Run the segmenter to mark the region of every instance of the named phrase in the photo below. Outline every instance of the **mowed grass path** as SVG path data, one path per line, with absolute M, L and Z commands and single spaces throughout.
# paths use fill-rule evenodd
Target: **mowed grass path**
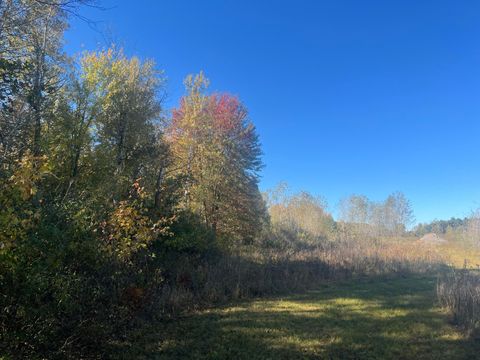
M 448 315 L 435 305 L 435 278 L 413 276 L 408 278 L 360 280 L 322 286 L 305 294 L 257 300 L 205 311 L 165 323 L 141 335 L 142 342 L 134 341 L 135 346 L 126 346 L 122 352 L 124 358 L 172 359 L 396 359 L 475 359 L 480 353 L 480 343 L 465 338 L 449 321 Z

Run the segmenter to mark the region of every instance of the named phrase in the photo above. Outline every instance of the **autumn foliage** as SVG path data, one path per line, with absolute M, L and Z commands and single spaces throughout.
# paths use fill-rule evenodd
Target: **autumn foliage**
M 320 198 L 303 192 L 273 203 L 260 193 L 258 185 L 262 162 L 259 138 L 246 107 L 237 96 L 226 93 L 211 93 L 204 73 L 188 76 L 185 81 L 186 92 L 172 112 L 164 110 L 165 83 L 163 74 L 152 61 L 128 56 L 118 47 L 84 53 L 79 60 L 68 58 L 62 49 L 63 33 L 68 25 L 68 17 L 84 0 L 61 1 L 7 0 L 0 4 L 0 358 L 57 359 L 107 358 L 114 347 L 147 321 L 156 321 L 181 312 L 234 299 L 312 288 L 320 281 L 372 274 L 429 270 L 436 261 L 428 252 L 417 254 L 408 246 L 382 245 L 370 239 L 364 243 L 354 242 L 333 218 Z M 390 222 L 386 234 L 406 229 L 396 220 Z
M 171 123 L 166 132 L 166 139 L 170 146 L 176 168 L 173 173 L 184 180 L 182 186 L 182 196 L 179 206 L 190 210 L 202 218 L 215 237 L 219 236 L 226 245 L 232 245 L 232 242 L 252 240 L 260 230 L 261 224 L 262 199 L 257 187 L 258 173 L 262 165 L 260 158 L 261 152 L 254 126 L 248 119 L 246 109 L 236 97 L 226 94 L 204 94 L 208 83 L 202 74 L 186 79 L 187 95 L 181 99 L 179 108 L 173 110 Z

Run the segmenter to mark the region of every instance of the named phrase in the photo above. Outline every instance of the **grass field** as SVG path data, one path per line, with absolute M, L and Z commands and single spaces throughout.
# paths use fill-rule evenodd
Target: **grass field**
M 480 344 L 465 338 L 460 331 L 450 324 L 448 315 L 436 306 L 434 293 L 436 281 L 433 277 L 412 276 L 404 278 L 381 278 L 360 280 L 320 286 L 317 290 L 298 295 L 257 300 L 204 311 L 164 323 L 160 326 L 149 329 L 130 342 L 136 346 L 123 345 L 119 350 L 120 358 L 185 359 L 366 359 L 474 359 L 480 350 Z
M 444 254 L 446 259 L 449 264 L 457 268 L 462 268 L 465 266 L 468 268 L 478 269 L 480 265 L 480 250 L 478 246 L 461 246 L 451 243 L 448 243 L 437 246 L 436 251 L 440 254 Z

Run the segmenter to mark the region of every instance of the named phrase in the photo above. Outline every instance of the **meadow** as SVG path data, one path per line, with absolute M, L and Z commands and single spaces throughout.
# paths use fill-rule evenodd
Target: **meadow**
M 120 358 L 126 354 L 135 354 L 135 358 L 154 359 L 225 359 L 229 358 L 248 359 L 474 359 L 480 348 L 480 344 L 470 338 L 451 322 L 451 318 L 444 308 L 440 307 L 435 296 L 436 278 L 432 276 L 421 276 L 412 275 L 403 277 L 388 277 L 366 278 L 319 285 L 316 289 L 300 294 L 269 298 L 232 304 L 218 308 L 201 311 L 149 328 L 118 348 Z
M 167 102 L 167 75 L 153 60 L 134 55 L 115 44 L 69 56 L 64 48 L 71 18 L 89 21 L 80 14 L 81 8 L 97 9 L 96 0 L 0 0 L 0 359 L 310 359 L 469 359 L 478 352 L 477 336 L 480 320 L 480 281 L 477 272 L 480 261 L 480 214 L 416 225 L 412 204 L 404 193 L 397 191 L 373 199 L 355 193 L 340 199 L 334 216 L 323 196 L 306 191 L 291 191 L 284 182 L 271 189 L 260 189 L 264 158 L 260 136 L 245 104 L 236 94 L 212 90 L 204 71 L 185 76 L 183 96 Z M 281 146 L 294 151 L 294 138 Z
M 464 264 L 478 260 L 467 245 L 449 244 L 423 246 L 417 243 L 415 254 L 417 267 L 394 269 L 388 274 L 374 273 L 350 274 L 343 281 L 338 275 L 327 278 L 317 275 L 318 284 L 311 280 L 307 282 L 307 290 L 297 288 L 296 293 L 291 294 L 292 284 L 287 284 L 282 295 L 269 295 L 247 300 L 231 300 L 224 304 L 183 313 L 134 333 L 125 341 L 113 344 L 111 350 L 114 358 L 163 359 L 347 359 L 475 359 L 480 348 L 476 335 L 468 330 L 447 305 L 439 289 L 444 277 L 448 277 L 455 271 L 462 273 Z M 406 264 L 406 257 L 414 259 L 411 246 L 413 239 L 382 239 L 386 244 L 382 251 L 384 256 L 390 252 L 384 250 L 390 247 L 397 260 L 403 252 L 402 262 Z M 425 263 L 444 264 L 438 267 L 428 268 L 423 267 Z M 419 267 L 418 259 L 429 259 Z M 474 317 L 470 312 L 467 316 L 470 321 Z M 462 299 L 462 306 L 469 302 Z M 355 253 L 361 253 L 357 247 Z

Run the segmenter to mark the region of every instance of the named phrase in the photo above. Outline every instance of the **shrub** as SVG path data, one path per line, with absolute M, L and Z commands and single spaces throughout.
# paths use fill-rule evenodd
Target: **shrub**
M 478 328 L 480 321 L 480 275 L 478 271 L 465 268 L 460 270 L 451 269 L 440 276 L 437 285 L 437 294 L 440 304 L 446 308 L 452 314 L 454 322 L 464 328 L 467 332 L 471 332 Z

